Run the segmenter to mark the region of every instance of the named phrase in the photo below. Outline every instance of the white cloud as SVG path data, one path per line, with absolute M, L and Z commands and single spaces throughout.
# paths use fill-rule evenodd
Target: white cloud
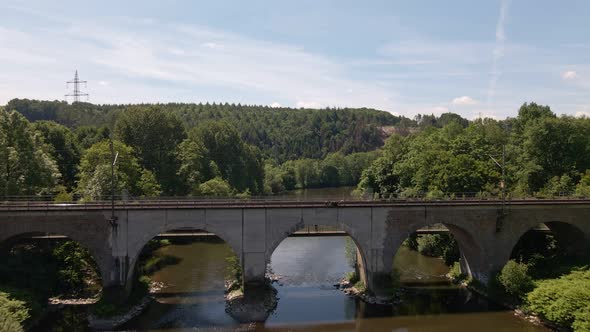
M 95 103 L 126 103 L 156 101 L 213 102 L 229 102 L 255 104 L 269 98 L 279 98 L 284 105 L 294 105 L 301 101 L 308 107 L 332 106 L 339 107 L 371 107 L 388 111 L 398 110 L 395 91 L 380 84 L 380 80 L 352 78 L 354 67 L 346 62 L 306 51 L 299 47 L 283 43 L 263 41 L 201 26 L 170 24 L 160 22 L 131 20 L 117 17 L 107 18 L 107 22 L 85 21 L 83 32 L 79 27 L 81 22 L 67 22 L 41 32 L 0 28 L 0 45 L 11 45 L 0 53 L 0 79 L 9 81 L 14 77 L 26 77 L 27 81 L 17 82 L 10 90 L 0 89 L 0 105 L 15 97 L 54 99 L 60 98 L 67 92 L 60 82 L 66 82 L 75 68 L 97 89 L 88 91 Z M 108 85 L 101 85 L 97 77 L 101 78 Z
M 458 105 L 472 105 L 477 104 L 477 101 L 472 98 L 468 96 L 463 96 L 455 98 L 452 101 L 453 104 Z
M 568 70 L 570 71 L 566 71 L 562 74 L 562 78 L 565 80 L 571 80 L 576 78 L 577 77 L 577 73 L 576 71 Z
M 496 27 L 495 40 L 495 46 L 492 55 L 492 62 L 491 75 L 489 80 L 487 96 L 487 103 L 488 109 L 492 107 L 493 100 L 495 96 L 497 83 L 500 77 L 501 73 L 498 69 L 500 59 L 504 57 L 505 53 L 505 42 L 506 38 L 505 33 L 505 29 L 506 19 L 508 12 L 510 0 L 502 0 L 500 6 L 500 12 Z
M 299 101 L 296 103 L 296 107 L 299 108 L 306 108 L 317 109 L 325 107 L 320 103 L 316 101 Z
M 578 111 L 575 113 L 575 117 L 580 118 L 584 117 L 586 118 L 590 118 L 590 111 Z
M 206 42 L 201 44 L 202 46 L 211 49 L 216 49 L 221 47 L 222 46 L 218 44 L 213 42 Z
M 109 82 L 105 81 L 99 81 L 98 84 L 102 86 L 106 86 L 109 85 Z
M 431 108 L 431 113 L 435 114 L 436 115 L 440 115 L 440 114 L 449 112 L 449 109 L 446 107 L 442 106 L 439 106 Z
M 280 103 L 276 102 L 273 102 L 270 106 L 270 107 L 275 108 L 279 108 L 283 107 Z

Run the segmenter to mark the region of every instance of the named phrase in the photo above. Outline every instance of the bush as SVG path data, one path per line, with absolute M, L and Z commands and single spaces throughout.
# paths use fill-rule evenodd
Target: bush
M 562 326 L 573 327 L 575 331 L 590 331 L 590 308 L 588 304 L 590 303 L 590 270 L 577 270 L 559 278 L 539 281 L 536 289 L 529 293 L 527 296 L 529 307 L 532 311 Z
M 0 332 L 4 332 L 23 331 L 22 323 L 30 317 L 28 309 L 25 302 L 13 299 L 12 299 L 10 295 L 6 293 L 0 292 Z
M 417 238 L 418 250 L 423 255 L 434 257 L 441 257 L 447 265 L 452 265 L 454 262 L 459 260 L 460 255 L 458 246 L 451 234 L 426 234 Z
M 24 331 L 22 325 L 7 312 L 2 309 L 0 309 L 0 332 L 20 332 Z
M 351 284 L 356 284 L 360 279 L 359 275 L 355 272 L 357 271 L 350 271 L 345 274 L 345 279 Z
M 498 278 L 507 293 L 516 297 L 522 297 L 534 288 L 534 284 L 532 279 L 529 275 L 527 265 L 510 260 L 502 269 Z
M 417 251 L 418 251 L 418 240 L 417 242 L 418 237 L 416 232 L 413 232 L 402 244 L 402 245 L 407 247 L 412 250 Z
M 356 282 L 353 287 L 359 291 L 361 293 L 366 291 L 366 285 L 360 280 Z
M 234 252 L 230 256 L 226 257 L 227 266 L 226 267 L 226 274 L 225 278 L 229 281 L 235 281 L 237 286 L 241 287 L 243 282 L 242 275 L 243 275 L 241 266 L 240 261 L 238 257 Z
M 449 277 L 454 281 L 460 281 L 464 279 L 466 277 L 465 276 L 461 271 L 460 263 L 458 262 L 454 262 L 449 271 Z

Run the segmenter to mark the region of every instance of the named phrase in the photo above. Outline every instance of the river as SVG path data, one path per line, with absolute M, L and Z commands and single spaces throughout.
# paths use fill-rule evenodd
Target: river
M 281 276 L 280 282 L 274 284 L 278 291 L 278 306 L 265 322 L 253 327 L 258 331 L 280 331 L 295 330 L 318 331 L 481 331 L 549 331 L 516 317 L 510 312 L 465 289 L 450 284 L 443 275 L 449 270 L 440 259 L 423 256 L 414 251 L 402 247 L 396 256 L 394 265 L 401 273 L 401 279 L 407 288 L 401 305 L 369 305 L 348 296 L 333 287 L 349 269 L 345 255 L 345 236 L 310 236 L 306 237 L 291 237 L 282 242 L 273 254 L 270 267 L 275 274 Z M 226 266 L 225 257 L 232 252 L 230 247 L 215 237 L 202 237 L 174 244 L 158 249 L 157 254 L 174 256 L 180 259 L 177 264 L 167 266 L 155 273 L 151 279 L 164 283 L 166 287 L 154 295 L 158 299 L 141 315 L 124 326 L 121 330 L 155 331 L 238 330 L 244 327 L 236 323 L 225 311 L 223 280 Z M 51 325 L 45 325 L 44 330 L 72 330 L 76 328 L 65 321 L 59 319 Z M 76 317 L 69 310 L 63 310 L 62 315 Z

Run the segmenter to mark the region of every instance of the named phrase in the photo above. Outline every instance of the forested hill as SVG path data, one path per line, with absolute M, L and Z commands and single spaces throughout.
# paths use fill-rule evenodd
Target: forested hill
M 405 128 L 416 126 L 416 122 L 404 117 L 395 116 L 387 112 L 366 108 L 318 109 L 273 108 L 266 106 L 253 106 L 236 104 L 197 104 L 181 103 L 121 105 L 98 105 L 87 103 L 78 103 L 70 104 L 60 101 L 43 101 L 23 99 L 13 99 L 5 107 L 8 112 L 14 110 L 25 116 L 30 121 L 51 120 L 71 128 L 86 126 L 100 127 L 105 126 L 111 128 L 121 113 L 130 110 L 156 107 L 178 116 L 185 126 L 190 129 L 207 120 L 225 120 L 235 127 L 246 142 L 260 148 L 266 156 L 281 162 L 301 158 L 324 158 L 328 153 L 336 152 L 348 153 L 370 151 L 382 146 L 392 127 Z

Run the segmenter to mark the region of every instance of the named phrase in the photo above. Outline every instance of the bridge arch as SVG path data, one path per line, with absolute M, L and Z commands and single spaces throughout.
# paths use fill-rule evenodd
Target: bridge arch
M 110 274 L 111 266 L 105 263 L 105 257 L 102 248 L 98 248 L 95 246 L 89 246 L 88 242 L 84 242 L 85 238 L 77 236 L 74 232 L 73 236 L 67 234 L 50 232 L 30 231 L 25 232 L 9 234 L 2 234 L 2 238 L 0 240 L 0 250 L 1 254 L 6 254 L 5 253 L 26 240 L 35 241 L 55 241 L 57 240 L 70 241 L 88 252 L 91 267 L 97 275 L 98 288 L 96 289 L 97 293 L 109 285 L 105 282 Z
M 509 256 L 506 261 L 510 259 L 524 260 L 533 253 L 546 254 L 550 252 L 542 252 L 550 249 L 548 248 L 530 248 L 536 245 L 547 245 L 549 241 L 554 241 L 559 248 L 561 255 L 570 256 L 580 256 L 590 254 L 586 251 L 589 249 L 588 238 L 588 234 L 581 228 L 577 224 L 563 221 L 546 221 L 529 227 L 521 230 L 516 235 L 511 243 Z
M 360 279 L 366 285 L 368 285 L 367 275 L 367 256 L 359 240 L 354 235 L 354 230 L 351 226 L 344 223 L 339 223 L 335 225 L 315 224 L 306 225 L 306 223 L 299 223 L 287 233 L 284 233 L 283 236 L 275 238 L 270 246 L 267 250 L 267 263 L 270 263 L 272 254 L 276 251 L 277 247 L 289 237 L 299 231 L 312 229 L 315 235 L 321 236 L 322 228 L 326 227 L 334 228 L 338 231 L 342 231 L 344 236 L 348 236 L 353 242 L 357 251 L 357 259 L 360 258 L 360 261 L 357 260 L 357 267 Z M 316 234 L 315 232 L 316 226 L 319 230 Z
M 389 234 L 396 239 L 392 241 L 391 254 L 383 258 L 387 260 L 384 265 L 393 268 L 394 258 L 406 239 L 410 237 L 418 231 L 427 228 L 435 228 L 441 225 L 447 229 L 458 246 L 460 257 L 461 271 L 466 274 L 480 280 L 486 280 L 487 276 L 487 272 L 485 258 L 485 250 L 478 242 L 472 232 L 465 226 L 450 222 L 431 222 L 426 221 L 417 223 L 406 224 L 406 227 L 399 227 L 396 234 Z
M 284 209 L 266 209 L 264 214 L 266 229 L 265 261 L 268 264 L 273 253 L 280 243 L 297 231 L 310 227 L 313 229 L 316 226 L 327 226 L 344 232 L 353 240 L 360 255 L 359 268 L 361 276 L 365 280 L 370 269 L 369 265 L 371 261 L 370 241 L 371 237 L 371 216 L 370 209 L 362 208 L 335 208 L 331 207 L 321 208 L 307 208 Z
M 143 234 L 141 241 L 136 242 L 128 252 L 129 258 L 128 271 L 126 277 L 126 286 L 131 287 L 136 273 L 140 256 L 144 248 L 146 248 L 150 241 L 158 237 L 158 235 L 173 232 L 203 232 L 211 234 L 217 237 L 229 246 L 236 255 L 241 266 L 242 263 L 241 250 L 241 244 L 239 245 L 231 240 L 231 237 L 221 228 L 209 225 L 197 225 L 199 226 L 188 225 L 183 227 L 178 225 L 169 225 L 151 230 Z

